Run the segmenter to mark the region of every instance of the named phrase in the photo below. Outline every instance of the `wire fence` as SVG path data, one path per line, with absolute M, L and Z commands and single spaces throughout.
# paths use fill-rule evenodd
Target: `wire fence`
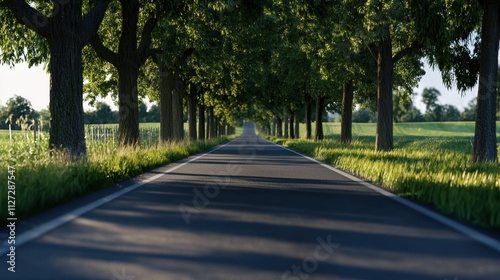
M 87 125 L 85 129 L 85 136 L 87 142 L 105 142 L 112 141 L 118 144 L 118 126 L 94 125 Z M 160 141 L 160 128 L 147 127 L 149 128 L 139 128 L 140 147 L 151 147 L 157 145 Z

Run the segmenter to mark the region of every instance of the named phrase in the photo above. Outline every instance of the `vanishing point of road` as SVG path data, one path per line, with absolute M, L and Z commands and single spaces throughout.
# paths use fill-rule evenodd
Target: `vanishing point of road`
M 205 153 L 165 166 L 58 207 L 23 222 L 17 230 L 19 244 L 16 250 L 16 273 L 9 272 L 5 247 L 2 243 L 0 279 L 113 279 L 117 280 L 182 279 L 274 279 L 278 280 L 319 279 L 434 279 L 439 280 L 500 279 L 500 251 L 494 238 L 491 246 L 407 206 L 376 188 L 256 136 L 252 124 L 245 124 L 243 135 L 232 142 Z

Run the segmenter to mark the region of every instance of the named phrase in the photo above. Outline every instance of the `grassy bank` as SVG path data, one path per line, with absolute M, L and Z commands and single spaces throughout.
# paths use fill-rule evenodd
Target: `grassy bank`
M 436 208 L 440 211 L 472 224 L 489 227 L 500 228 L 500 164 L 494 164 L 480 165 L 471 163 L 471 139 L 467 137 L 419 137 L 413 136 L 395 137 L 395 150 L 387 153 L 378 153 L 373 150 L 374 144 L 374 137 L 361 136 L 351 145 L 344 145 L 335 140 L 327 140 L 320 142 L 301 140 L 270 139 L 275 142 L 349 172 L 388 189 L 401 196 L 407 197 Z
M 8 191 L 7 186 L 10 166 L 15 168 L 15 180 L 10 180 L 15 183 L 16 217 L 21 219 L 82 195 L 145 172 L 152 169 L 203 151 L 229 140 L 228 137 L 199 142 L 184 142 L 172 144 L 156 145 L 146 148 L 138 149 L 134 148 L 116 149 L 116 145 L 113 140 L 103 141 L 87 141 L 88 158 L 85 163 L 68 162 L 62 155 L 49 158 L 47 139 L 43 139 L 35 143 L 32 139 L 28 140 L 20 133 L 14 136 L 13 146 L 10 146 L 8 140 L 0 143 L 0 159 L 2 163 L 0 175 L 5 185 L 0 190 L 0 220 L 5 223 L 7 215 L 7 203 Z

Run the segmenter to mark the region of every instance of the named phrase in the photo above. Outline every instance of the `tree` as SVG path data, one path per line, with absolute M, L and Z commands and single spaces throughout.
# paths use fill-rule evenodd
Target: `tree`
M 156 123 L 160 121 L 160 109 L 158 105 L 156 104 L 152 104 L 148 111 L 147 123 L 148 122 L 154 122 Z
M 399 122 L 420 122 L 424 121 L 424 118 L 422 114 L 413 104 L 409 104 L 405 111 L 399 118 Z
M 475 132 L 472 158 L 474 162 L 494 162 L 498 161 L 497 149 L 496 128 L 497 87 L 498 75 L 498 58 L 500 34 L 500 2 L 496 0 L 481 0 L 484 11 L 481 32 L 480 66 L 479 71 L 479 82 L 477 104 L 477 109 L 475 127 Z
M 395 70 L 396 64 L 405 58 L 409 60 L 409 56 L 416 54 L 424 47 L 423 37 L 415 36 L 419 31 L 415 29 L 420 25 L 414 23 L 422 19 L 413 16 L 411 3 L 404 3 L 404 1 L 368 1 L 363 5 L 363 9 L 364 41 L 377 64 L 378 81 L 377 100 L 377 131 L 375 147 L 375 151 L 385 151 L 392 150 L 394 146 L 393 139 L 393 110 L 392 97 L 394 88 Z M 408 77 L 415 79 L 415 72 L 410 71 Z
M 425 88 L 422 93 L 422 101 L 426 106 L 426 111 L 429 112 L 433 111 L 438 105 L 438 99 L 441 94 L 437 89 L 433 88 Z
M 420 122 L 424 120 L 424 119 L 421 113 L 412 103 L 412 99 L 403 97 L 396 93 L 394 96 L 394 110 L 393 108 L 395 118 L 395 122 Z
M 152 7 L 138 0 L 120 0 L 120 6 L 113 5 L 109 15 L 111 20 L 102 25 L 98 33 L 92 37 L 91 44 L 98 57 L 108 62 L 114 66 L 118 75 L 119 133 L 119 141 L 120 145 L 134 145 L 138 143 L 139 139 L 139 111 L 138 88 L 138 80 L 140 68 L 153 53 L 151 49 L 152 33 L 157 23 L 162 11 L 159 1 L 153 1 Z M 114 22 L 118 16 L 121 20 L 121 32 L 117 41 L 114 32 L 116 22 Z M 142 22 L 140 13 L 141 9 L 147 14 L 146 19 Z M 139 25 L 143 24 L 142 32 L 139 36 Z M 121 16 L 117 15 L 121 12 Z
M 50 148 L 65 149 L 76 158 L 85 157 L 86 151 L 84 133 L 83 110 L 82 49 L 95 34 L 104 16 L 110 0 L 95 0 L 92 7 L 83 15 L 83 0 L 65 1 L 51 1 L 52 5 L 46 5 L 45 1 L 39 1 L 34 5 L 24 0 L 1 1 L 0 12 L 3 22 L 10 28 L 3 28 L 1 32 L 2 50 L 2 61 L 10 63 L 26 59 L 32 64 L 39 64 L 49 59 L 49 66 L 51 79 L 50 98 L 50 137 L 49 142 Z M 12 17 L 27 28 L 35 32 L 39 37 L 31 35 L 26 36 L 29 40 L 20 40 L 12 44 L 4 44 L 12 38 L 12 33 L 23 33 L 27 31 L 21 29 L 13 23 Z M 10 14 L 4 13 L 5 7 L 11 10 Z M 35 9 L 36 5 L 40 9 Z M 37 40 L 34 44 L 33 39 Z
M 102 124 L 115 123 L 118 121 L 116 112 L 112 111 L 110 106 L 107 104 L 103 102 L 96 102 L 94 105 L 95 109 L 94 111 L 88 112 L 85 113 L 85 123 L 90 124 Z
M 20 96 L 16 95 L 9 99 L 8 99 L 5 106 L 1 108 L 0 113 L 0 128 L 8 128 L 6 121 L 7 118 L 11 119 L 12 122 L 10 126 L 14 129 L 20 129 L 20 126 L 15 122 L 21 117 L 25 117 L 32 121 L 37 118 L 37 113 L 33 109 L 30 101 Z M 11 114 L 13 116 L 10 118 Z
M 474 162 L 480 163 L 498 160 L 496 138 L 496 127 L 495 118 L 497 102 L 498 54 L 500 31 L 500 2 L 493 0 L 446 0 L 447 10 L 448 28 L 441 38 L 448 38 L 448 40 L 436 39 L 436 47 L 430 50 L 428 56 L 431 63 L 437 65 L 442 73 L 445 84 L 450 87 L 454 81 L 460 91 L 471 88 L 477 83 L 477 76 L 479 72 L 479 82 L 477 102 L 477 111 L 475 121 L 475 131 L 472 158 Z
M 138 107 L 138 114 L 139 122 L 147 122 L 148 116 L 148 109 L 146 104 L 142 102 L 141 102 Z
M 446 104 L 442 106 L 443 110 L 443 115 L 441 120 L 439 121 L 458 121 L 460 118 L 460 112 L 455 106 L 448 104 Z
M 433 88 L 425 88 L 423 91 L 422 96 L 422 100 L 423 102 L 426 106 L 425 120 L 428 121 L 442 121 L 443 119 L 444 109 L 442 105 L 438 104 L 438 99 L 441 94 L 437 89 Z
M 468 103 L 468 107 L 465 107 L 463 112 L 460 115 L 460 120 L 465 121 L 474 121 L 476 116 L 477 106 L 477 100 L 473 99 Z
M 376 119 L 376 114 L 371 111 L 368 109 L 361 109 L 353 112 L 352 119 L 353 122 L 359 123 L 363 123 L 376 122 L 377 118 Z

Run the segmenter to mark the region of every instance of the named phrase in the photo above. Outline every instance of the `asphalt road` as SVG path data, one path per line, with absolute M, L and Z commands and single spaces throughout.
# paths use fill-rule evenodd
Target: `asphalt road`
M 54 209 L 24 222 L 16 228 L 19 242 L 27 241 L 24 245 L 16 247 L 16 273 L 9 272 L 6 253 L 2 252 L 0 279 L 113 279 L 117 280 L 162 279 L 396 279 L 446 279 L 453 280 L 476 279 L 500 279 L 500 252 L 495 250 L 380 193 L 310 160 L 255 136 L 252 125 L 247 124 L 242 137 L 202 157 L 194 157 L 172 164 Z M 44 229 L 59 223 L 63 224 L 43 235 Z M 117 191 L 124 192 L 122 196 L 108 202 Z M 30 234 L 41 235 L 32 240 Z

